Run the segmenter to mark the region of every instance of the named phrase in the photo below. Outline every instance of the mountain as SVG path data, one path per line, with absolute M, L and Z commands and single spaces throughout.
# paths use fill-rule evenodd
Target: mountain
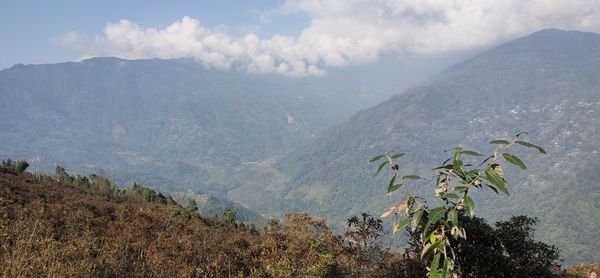
M 507 43 L 453 67 L 426 83 L 396 96 L 374 107 L 358 112 L 347 121 L 322 133 L 314 140 L 280 159 L 269 168 L 255 171 L 275 177 L 265 186 L 244 185 L 229 193 L 234 201 L 253 204 L 258 211 L 303 210 L 315 215 L 324 216 L 341 225 L 346 218 L 364 211 L 377 215 L 401 199 L 400 195 L 385 196 L 387 176 L 374 178 L 375 167 L 366 163 L 370 157 L 385 152 L 405 152 L 399 167 L 427 178 L 408 189 L 422 196 L 430 196 L 433 192 L 431 169 L 447 158 L 446 150 L 459 145 L 482 152 L 492 152 L 494 147 L 486 143 L 494 139 L 509 138 L 521 131 L 529 131 L 528 141 L 542 145 L 549 153 L 545 155 L 520 150 L 516 152 L 530 168 L 522 173 L 517 167 L 508 169 L 512 196 L 503 196 L 484 190 L 476 196 L 477 214 L 493 220 L 512 215 L 525 214 L 540 218 L 537 238 L 561 248 L 567 264 L 600 261 L 599 244 L 595 239 L 600 228 L 600 194 L 596 176 L 600 166 L 600 34 L 547 29 Z
M 369 86 L 362 77 L 350 78 L 351 82 L 342 83 L 338 80 L 347 75 L 333 73 L 327 78 L 294 79 L 269 75 L 250 74 L 234 70 L 224 71 L 209 69 L 191 60 L 126 60 L 114 58 L 95 58 L 84 61 L 44 65 L 19 65 L 0 71 L 0 113 L 4 116 L 0 124 L 0 158 L 27 158 L 34 167 L 52 171 L 56 162 L 78 172 L 97 172 L 115 179 L 122 183 L 135 181 L 153 184 L 167 191 L 194 189 L 224 197 L 228 188 L 233 187 L 238 181 L 229 174 L 235 168 L 269 159 L 287 152 L 291 147 L 307 142 L 318 132 L 342 121 L 358 110 L 380 101 L 382 97 L 393 94 L 394 86 L 388 86 L 374 92 L 366 90 Z

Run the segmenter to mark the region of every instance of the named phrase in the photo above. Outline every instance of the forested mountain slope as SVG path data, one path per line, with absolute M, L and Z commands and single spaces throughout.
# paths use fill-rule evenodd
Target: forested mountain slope
M 537 237 L 561 248 L 568 263 L 600 260 L 596 238 L 600 224 L 600 191 L 597 174 L 600 169 L 600 34 L 572 32 L 549 29 L 510 42 L 451 68 L 430 82 L 405 92 L 372 108 L 360 112 L 344 123 L 323 133 L 313 142 L 282 158 L 270 170 L 280 177 L 267 187 L 242 187 L 230 193 L 234 200 L 257 205 L 257 209 L 265 211 L 292 210 L 305 210 L 315 215 L 325 216 L 340 224 L 347 217 L 365 210 L 377 214 L 401 199 L 399 195 L 385 196 L 387 176 L 373 179 L 374 167 L 366 162 L 371 156 L 385 152 L 406 152 L 406 157 L 401 160 L 400 167 L 427 178 L 410 189 L 422 196 L 433 194 L 430 170 L 449 156 L 443 151 L 459 145 L 486 153 L 494 149 L 487 142 L 493 139 L 509 138 L 521 131 L 529 131 L 529 140 L 546 148 L 548 155 L 517 152 L 529 166 L 529 170 L 510 169 L 512 196 L 496 196 L 491 190 L 477 196 L 478 214 L 495 219 L 509 215 L 525 214 L 541 218 Z
M 55 162 L 78 172 L 101 172 L 121 182 L 137 181 L 153 184 L 167 191 L 192 189 L 224 197 L 228 187 L 235 187 L 236 179 L 229 176 L 232 168 L 255 163 L 286 152 L 293 146 L 309 141 L 316 133 L 345 119 L 352 113 L 393 93 L 391 84 L 384 89 L 374 92 L 365 89 L 364 79 L 356 78 L 350 83 L 338 82 L 344 76 L 333 74 L 326 78 L 293 79 L 285 77 L 208 69 L 192 60 L 125 60 L 114 58 L 95 58 L 79 62 L 43 65 L 19 65 L 0 71 L 0 113 L 4 115 L 0 125 L 0 158 L 26 158 L 33 167 L 52 170 Z

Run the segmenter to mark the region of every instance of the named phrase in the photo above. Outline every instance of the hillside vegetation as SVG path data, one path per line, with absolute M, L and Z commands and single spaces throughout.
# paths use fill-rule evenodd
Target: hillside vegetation
M 287 213 L 282 226 L 275 221 L 260 232 L 238 223 L 229 223 L 213 218 L 205 218 L 188 209 L 161 198 L 147 198 L 160 194 L 143 187 L 113 195 L 99 187 L 88 191 L 83 185 L 72 185 L 57 181 L 60 177 L 49 177 L 41 174 L 19 173 L 0 168 L 0 274 L 5 277 L 26 276 L 169 277 L 293 277 L 366 274 L 378 276 L 388 276 L 403 273 L 404 259 L 384 251 L 376 262 L 367 261 L 357 266 L 357 249 L 350 249 L 346 239 L 333 234 L 325 222 L 302 213 Z
M 407 249 L 405 254 L 392 253 L 381 247 L 377 240 L 383 233 L 381 222 L 366 214 L 348 219 L 346 231 L 341 235 L 334 234 L 323 219 L 315 219 L 305 213 L 287 213 L 281 222 L 274 220 L 259 231 L 255 228 L 225 217 L 221 219 L 201 217 L 190 207 L 182 207 L 169 198 L 142 186 L 120 189 L 111 186 L 112 182 L 97 176 L 88 182 L 81 176 L 72 176 L 60 172 L 53 177 L 38 173 L 28 173 L 22 168 L 7 167 L 5 163 L 0 170 L 0 274 L 5 277 L 26 276 L 163 277 L 422 277 L 426 274 L 425 264 L 417 259 L 420 249 Z M 558 250 L 543 243 L 532 241 L 531 234 L 533 220 L 522 216 L 496 223 L 496 228 L 491 227 L 482 218 L 462 219 L 471 239 L 461 243 L 457 253 L 465 277 L 529 277 L 544 273 L 543 277 L 578 277 L 590 270 L 597 270 L 598 265 L 583 265 L 562 272 L 556 260 Z

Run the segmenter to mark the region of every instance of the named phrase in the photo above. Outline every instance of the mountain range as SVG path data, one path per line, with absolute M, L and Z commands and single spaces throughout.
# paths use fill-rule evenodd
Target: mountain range
M 19 65 L 0 71 L 0 113 L 5 116 L 0 123 L 0 158 L 26 158 L 36 168 L 51 171 L 56 163 L 81 173 L 93 172 L 109 176 L 121 183 L 137 181 L 149 184 L 165 192 L 200 192 L 223 200 L 229 199 L 265 215 L 279 215 L 284 211 L 301 210 L 326 219 L 341 228 L 346 218 L 364 211 L 377 215 L 403 197 L 399 195 L 386 196 L 386 175 L 374 178 L 375 167 L 366 163 L 370 157 L 385 152 L 406 152 L 399 166 L 425 178 L 408 189 L 423 197 L 433 193 L 431 169 L 448 157 L 446 150 L 459 145 L 482 152 L 494 151 L 490 140 L 510 137 L 521 131 L 529 132 L 528 141 L 543 146 L 549 154 L 543 155 L 522 151 L 515 152 L 529 165 L 529 170 L 508 169 L 511 196 L 498 196 L 489 190 L 476 194 L 477 213 L 492 221 L 506 219 L 511 215 L 526 214 L 540 219 L 537 237 L 562 249 L 566 264 L 599 261 L 599 245 L 595 239 L 600 223 L 600 195 L 595 177 L 600 165 L 600 40 L 599 34 L 547 29 L 507 43 L 451 67 L 420 85 L 401 92 L 408 82 L 388 71 L 384 77 L 364 72 L 320 78 L 296 79 L 208 69 L 191 60 L 125 60 L 114 58 L 96 58 L 79 62 L 44 65 Z
M 400 168 L 409 173 L 414 172 L 426 179 L 404 191 L 425 197 L 433 195 L 432 168 L 440 165 L 450 155 L 444 151 L 460 145 L 484 153 L 491 153 L 495 148 L 487 143 L 494 139 L 510 139 L 522 130 L 529 133 L 527 140 L 543 146 L 549 154 L 543 155 L 520 149 L 516 152 L 530 167 L 525 172 L 515 167 L 508 170 L 512 196 L 498 196 L 491 190 L 477 194 L 478 214 L 494 221 L 522 213 L 541 219 L 537 238 L 556 245 L 564 252 L 565 264 L 600 260 L 597 250 L 600 246 L 594 239 L 600 225 L 600 192 L 598 188 L 596 174 L 600 168 L 600 40 L 599 34 L 547 29 L 507 43 L 453 67 L 422 85 L 406 91 L 374 107 L 358 112 L 347 121 L 322 133 L 319 137 L 276 162 L 270 170 L 280 178 L 268 186 L 249 184 L 234 190 L 229 194 L 234 201 L 255 204 L 258 211 L 302 210 L 337 221 L 338 226 L 342 226 L 346 218 L 364 211 L 377 215 L 401 200 L 403 196 L 386 194 L 388 176 L 373 178 L 375 165 L 368 165 L 367 160 L 376 154 L 402 152 L 408 154 L 400 160 Z

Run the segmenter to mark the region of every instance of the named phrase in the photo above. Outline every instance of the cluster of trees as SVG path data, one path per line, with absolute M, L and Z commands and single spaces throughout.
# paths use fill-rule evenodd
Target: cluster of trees
M 21 173 L 25 171 L 29 166 L 29 164 L 27 161 L 23 160 L 12 161 L 11 159 L 6 159 L 8 160 L 3 160 L 1 166 L 0 164 L 0 169 L 5 169 L 3 170 L 8 171 L 16 173 Z
M 129 201 L 164 204 L 177 204 L 170 196 L 166 196 L 161 193 L 147 187 L 142 186 L 136 183 L 129 187 L 122 189 L 114 182 L 105 177 L 93 174 L 89 176 L 78 175 L 72 176 L 62 167 L 57 165 L 55 168 L 54 179 L 64 184 L 77 187 L 89 194 L 101 196 L 114 201 Z

